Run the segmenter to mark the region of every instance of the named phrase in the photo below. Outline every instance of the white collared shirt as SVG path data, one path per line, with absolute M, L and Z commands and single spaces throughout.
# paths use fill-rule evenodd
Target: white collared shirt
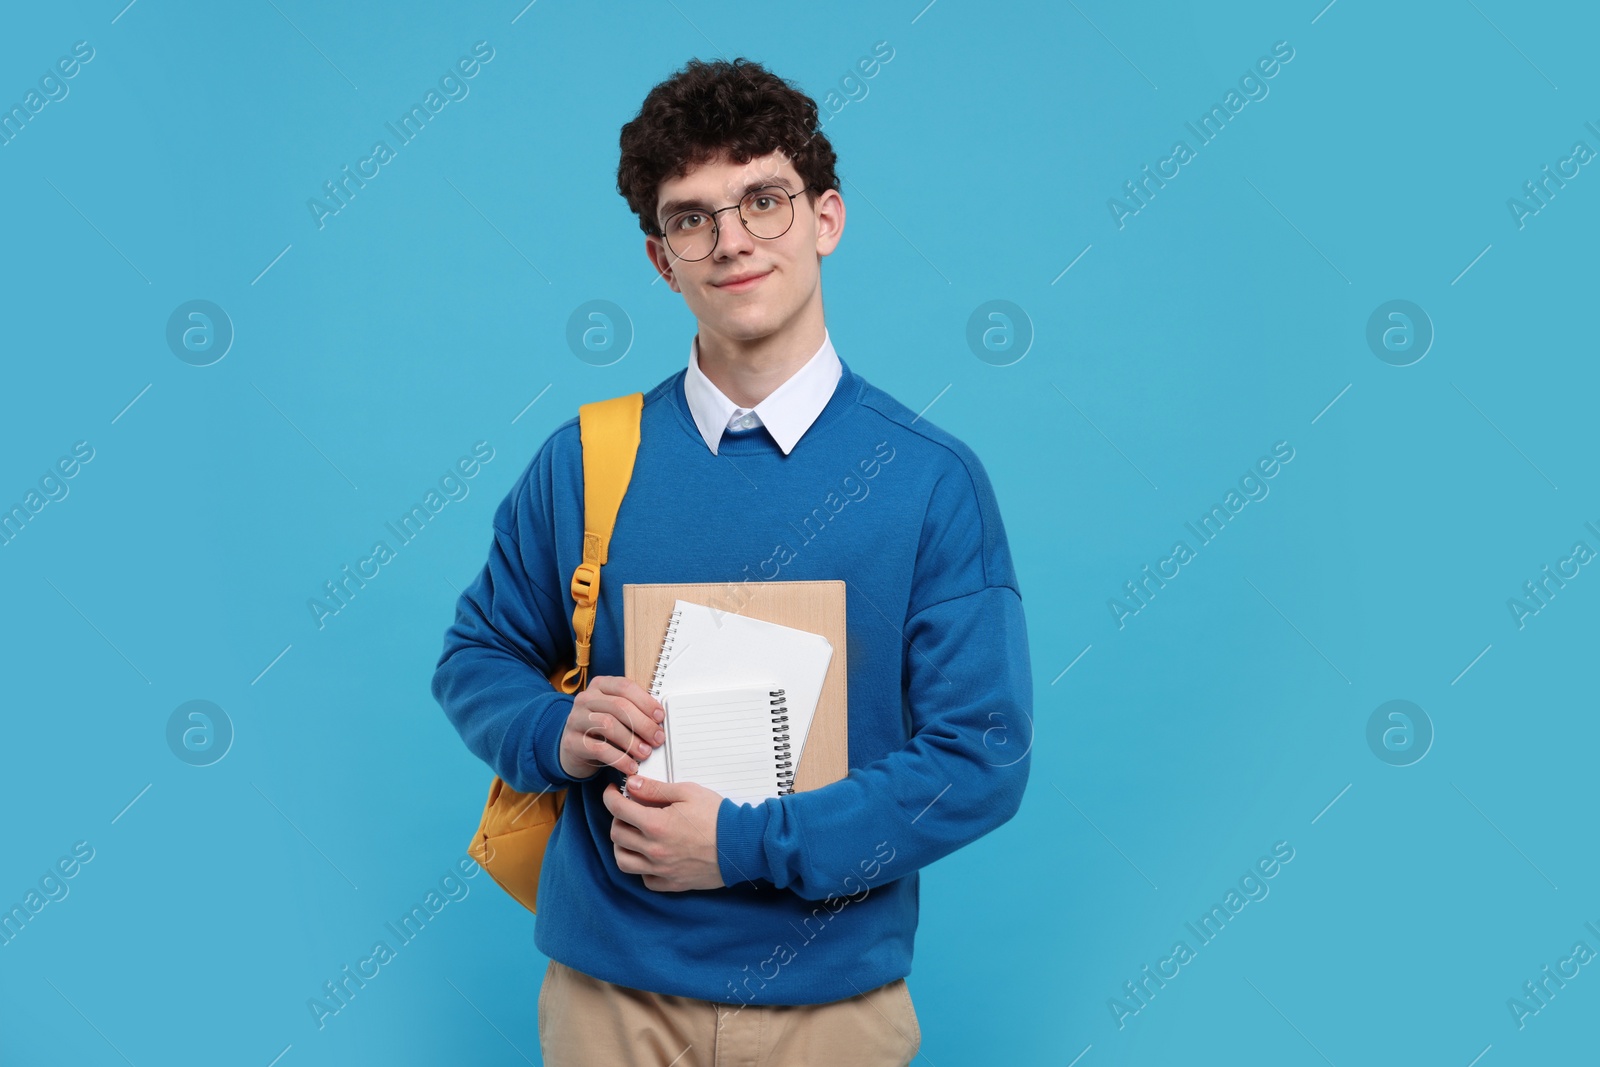
M 692 339 L 690 358 L 684 382 L 685 397 L 696 425 L 713 454 L 717 454 L 724 430 L 744 430 L 764 425 L 786 456 L 829 402 L 842 373 L 842 367 L 826 330 L 821 348 L 806 363 L 753 408 L 740 407 L 727 397 L 700 369 L 698 358 L 698 334 Z

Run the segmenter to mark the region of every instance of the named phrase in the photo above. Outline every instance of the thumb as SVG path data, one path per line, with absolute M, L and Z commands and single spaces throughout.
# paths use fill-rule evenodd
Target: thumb
M 634 774 L 626 780 L 630 794 L 642 800 L 656 802 L 669 802 L 685 799 L 685 783 L 673 783 Z

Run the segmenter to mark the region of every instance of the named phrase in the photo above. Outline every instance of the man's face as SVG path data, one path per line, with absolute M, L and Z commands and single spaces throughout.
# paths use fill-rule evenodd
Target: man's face
M 731 339 L 752 340 L 771 335 L 790 322 L 813 300 L 820 301 L 820 257 L 830 254 L 841 237 L 844 219 L 843 200 L 833 189 L 811 201 L 792 162 L 780 151 L 740 164 L 723 156 L 691 169 L 685 176 L 663 182 L 657 194 L 656 225 L 661 226 L 669 215 L 690 205 L 707 212 L 738 204 L 752 186 L 778 184 L 799 195 L 793 199 L 793 221 L 787 232 L 774 239 L 757 238 L 740 220 L 738 210 L 723 211 L 716 216 L 716 242 L 710 254 L 696 262 L 679 259 L 659 236 L 647 236 L 647 254 L 673 290 L 680 293 L 702 327 Z M 741 284 L 729 284 L 741 279 L 752 279 Z

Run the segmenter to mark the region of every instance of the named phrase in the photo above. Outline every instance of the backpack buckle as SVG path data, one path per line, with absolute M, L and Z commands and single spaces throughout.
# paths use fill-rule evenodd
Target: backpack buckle
M 576 605 L 588 607 L 595 605 L 595 591 L 599 583 L 600 570 L 599 565 L 586 561 L 576 567 L 571 583 L 571 592 Z

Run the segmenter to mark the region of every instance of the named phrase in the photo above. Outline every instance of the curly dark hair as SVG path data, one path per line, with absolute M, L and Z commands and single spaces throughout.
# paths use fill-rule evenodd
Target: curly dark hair
M 818 123 L 818 107 L 810 96 L 754 61 L 738 58 L 708 62 L 692 58 L 683 69 L 655 86 L 646 97 L 637 116 L 621 128 L 617 186 L 646 234 L 658 234 L 655 211 L 660 185 L 724 153 L 740 164 L 782 148 L 807 186 L 806 194 L 813 205 L 820 191 L 839 188 L 834 149 Z

